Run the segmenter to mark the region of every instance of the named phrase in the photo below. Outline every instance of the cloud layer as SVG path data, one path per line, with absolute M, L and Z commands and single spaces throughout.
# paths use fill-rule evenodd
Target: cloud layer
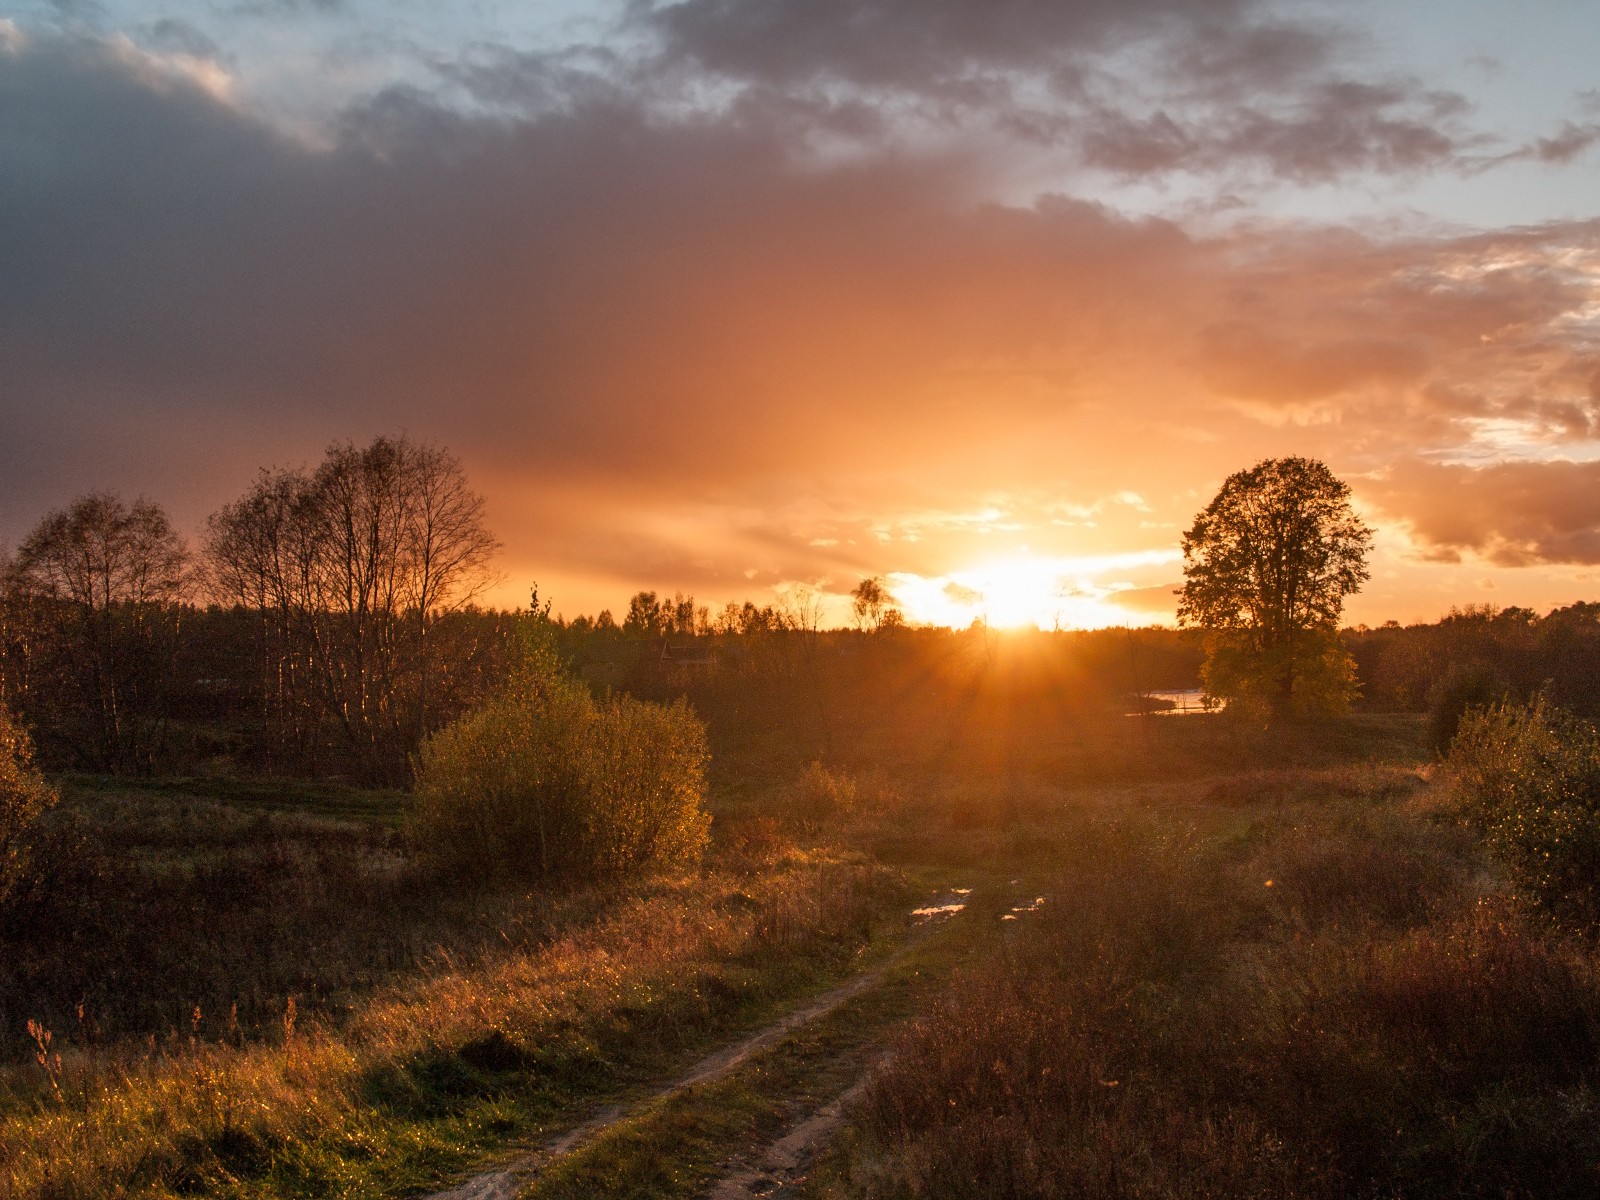
M 627 10 L 617 45 L 534 52 L 491 47 L 435 67 L 438 91 L 390 86 L 308 135 L 250 104 L 200 43 L 154 51 L 123 37 L 9 30 L 0 65 L 0 352 L 8 366 L 0 408 L 0 537 L 15 542 L 46 508 L 98 485 L 151 493 L 191 524 L 245 488 L 257 466 L 316 457 L 328 441 L 403 429 L 450 444 L 488 495 L 512 575 L 561 579 L 582 605 L 633 586 L 682 587 L 720 598 L 794 579 L 902 572 L 932 578 L 988 554 L 1136 552 L 1168 545 L 1225 474 L 1269 453 L 1317 453 L 1356 477 L 1358 494 L 1408 528 L 1420 556 L 1477 556 L 1493 564 L 1594 563 L 1600 513 L 1579 502 L 1589 467 L 1553 462 L 1600 438 L 1600 224 L 1566 222 L 1492 233 L 1129 217 L 1071 186 L 1072 170 L 1145 177 L 1312 180 L 1467 169 L 1485 146 L 1462 96 L 1366 67 L 1358 37 L 1244 1 L 1077 5 L 689 0 Z M 1552 136 L 1549 162 L 1582 156 L 1589 134 L 1579 125 Z M 1171 586 L 1167 566 L 1114 582 L 1131 596 Z M 1048 163 L 1069 173 L 1022 199 L 1014 190 Z M 1436 505 L 1442 489 L 1483 497 L 1482 504 Z

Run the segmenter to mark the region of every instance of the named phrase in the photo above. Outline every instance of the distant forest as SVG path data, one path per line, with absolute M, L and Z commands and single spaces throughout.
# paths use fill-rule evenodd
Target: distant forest
M 293 682 L 311 672 L 310 656 L 294 658 L 276 648 L 270 614 L 240 605 L 177 603 L 106 614 L 117 645 L 92 640 L 81 624 L 6 596 L 0 642 L 0 696 L 33 729 L 44 761 L 53 768 L 121 772 L 276 774 L 404 786 L 420 739 L 483 701 L 505 680 L 516 624 L 534 616 L 466 606 L 431 623 L 427 648 L 401 646 L 396 659 L 368 662 L 373 678 L 348 685 L 384 694 L 365 720 L 330 691 Z M 777 607 L 745 604 L 718 622 L 634 619 L 648 605 L 696 611 L 688 596 L 663 603 L 644 591 L 628 618 L 550 619 L 561 653 L 589 685 L 658 700 L 684 696 L 708 718 L 735 713 L 772 719 L 838 703 L 857 713 L 865 696 L 893 709 L 998 684 L 1014 704 L 1034 704 L 1066 717 L 1129 710 L 1142 692 L 1197 687 L 1202 635 L 1166 628 L 1007 633 L 984 629 L 896 628 L 875 631 L 805 629 Z M 1369 711 L 1423 711 L 1440 690 L 1465 678 L 1488 683 L 1491 693 L 1525 697 L 1541 690 L 1572 711 L 1600 716 L 1600 605 L 1581 603 L 1540 616 L 1523 608 L 1457 610 L 1437 623 L 1347 630 L 1341 636 L 1357 662 L 1362 693 L 1356 707 Z M 118 710 L 108 715 L 85 692 L 86 680 L 108 678 Z

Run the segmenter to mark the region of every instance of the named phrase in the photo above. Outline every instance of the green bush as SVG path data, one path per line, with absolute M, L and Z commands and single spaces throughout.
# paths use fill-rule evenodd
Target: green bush
M 1214 632 L 1208 640 L 1206 660 L 1201 669 L 1201 681 L 1207 696 L 1228 701 L 1228 711 L 1237 716 L 1264 718 L 1273 716 L 1322 717 L 1343 715 L 1360 693 L 1353 659 L 1335 634 L 1312 630 L 1299 632 L 1291 643 L 1267 653 L 1235 631 Z M 1283 676 L 1293 668 L 1292 697 L 1284 710 L 1279 692 Z
M 29 847 L 35 824 L 43 812 L 55 803 L 57 796 L 34 767 L 31 741 L 4 706 L 0 704 L 0 902 L 22 881 L 29 868 Z
M 1445 766 L 1459 812 L 1483 835 L 1491 850 L 1507 865 L 1517 886 L 1541 906 L 1558 915 L 1592 923 L 1600 913 L 1600 732 L 1587 722 L 1539 698 L 1526 706 L 1504 703 L 1465 714 Z
M 683 701 L 665 707 L 624 696 L 595 701 L 581 683 L 555 673 L 521 677 L 513 689 L 432 736 L 421 748 L 411 830 L 422 852 L 439 863 L 465 869 L 533 870 L 540 874 L 598 875 L 696 862 L 705 846 L 709 821 L 702 804 L 707 755 L 704 726 Z

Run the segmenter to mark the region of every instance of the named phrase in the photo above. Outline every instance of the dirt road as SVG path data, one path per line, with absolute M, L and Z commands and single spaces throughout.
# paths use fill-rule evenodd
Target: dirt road
M 823 993 L 752 1034 L 704 1057 L 684 1074 L 625 1105 L 605 1106 L 583 1123 L 498 1168 L 474 1176 L 452 1188 L 427 1195 L 421 1200 L 512 1200 L 553 1162 L 577 1149 L 635 1110 L 685 1090 L 724 1078 L 754 1056 L 774 1046 L 804 1026 L 821 1019 L 854 998 L 881 984 L 889 970 L 928 934 L 939 921 L 959 913 L 965 905 L 965 890 L 940 898 L 911 914 L 918 926 L 887 961 Z M 752 1191 L 762 1178 L 792 1177 L 799 1166 L 837 1129 L 844 1106 L 857 1089 L 853 1089 L 797 1126 L 763 1153 L 759 1166 L 721 1181 L 713 1194 L 721 1200 L 739 1200 L 747 1196 L 772 1196 L 772 1191 Z

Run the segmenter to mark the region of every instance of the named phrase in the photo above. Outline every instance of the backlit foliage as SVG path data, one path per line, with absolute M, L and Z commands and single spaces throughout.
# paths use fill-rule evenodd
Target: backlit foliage
M 540 617 L 530 618 L 528 661 L 503 693 L 428 739 L 420 753 L 413 829 L 424 852 L 460 867 L 485 867 L 551 873 L 612 874 L 650 865 L 681 865 L 699 860 L 710 823 L 704 809 L 705 727 L 682 700 L 665 706 L 618 694 L 596 702 L 585 686 L 554 667 Z
M 1214 632 L 1213 662 L 1222 654 L 1231 660 L 1215 669 L 1212 691 L 1249 705 L 1264 701 L 1275 714 L 1343 708 L 1354 690 L 1338 681 L 1355 679 L 1347 656 L 1334 640 L 1344 597 L 1357 591 L 1368 576 L 1365 560 L 1372 534 L 1349 505 L 1349 488 L 1316 459 L 1269 459 L 1229 477 L 1183 539 L 1185 580 L 1178 612 L 1180 623 Z
M 3 705 L 0 705 L 0 902 L 4 899 L 27 869 L 28 835 L 41 814 L 55 803 L 56 795 L 33 766 L 31 742 Z
M 47 515 L 22 543 L 3 583 L 14 627 L 7 644 L 6 691 L 17 710 L 25 712 L 42 737 L 77 763 L 102 770 L 150 770 L 163 748 L 184 608 L 191 586 L 190 556 L 162 508 L 143 498 L 130 504 L 109 493 L 93 493 Z
M 315 470 L 264 471 L 251 491 L 210 518 L 205 553 L 215 596 L 256 616 L 256 666 L 277 758 L 300 765 L 320 741 L 336 741 L 354 757 L 359 773 L 371 782 L 404 782 L 407 756 L 436 724 L 453 665 L 438 636 L 439 622 L 474 598 L 491 579 L 489 565 L 498 544 L 485 526 L 484 500 L 469 487 L 459 461 L 442 448 L 401 438 L 378 437 L 366 447 L 335 443 Z
M 1445 765 L 1462 815 L 1484 835 L 1492 851 L 1507 865 L 1517 885 L 1541 906 L 1560 916 L 1590 924 L 1600 915 L 1600 733 L 1589 723 L 1538 698 L 1528 705 L 1502 704 L 1465 714 Z

